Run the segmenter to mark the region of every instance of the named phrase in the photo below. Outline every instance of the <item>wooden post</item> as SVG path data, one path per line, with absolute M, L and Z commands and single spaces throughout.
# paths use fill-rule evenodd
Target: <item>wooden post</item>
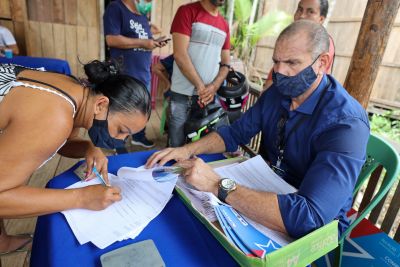
M 352 96 L 358 100 L 365 109 L 367 107 L 372 89 L 381 63 L 391 30 L 400 5 L 400 0 L 368 0 L 367 4 L 361 25 L 359 34 L 344 85 L 344 86 Z

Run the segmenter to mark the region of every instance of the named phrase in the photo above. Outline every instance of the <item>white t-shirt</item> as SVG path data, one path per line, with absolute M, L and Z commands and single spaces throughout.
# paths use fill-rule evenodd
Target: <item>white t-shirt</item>
M 15 45 L 16 43 L 16 41 L 14 37 L 10 31 L 6 28 L 2 26 L 0 26 L 0 47 L 4 47 L 6 46 Z

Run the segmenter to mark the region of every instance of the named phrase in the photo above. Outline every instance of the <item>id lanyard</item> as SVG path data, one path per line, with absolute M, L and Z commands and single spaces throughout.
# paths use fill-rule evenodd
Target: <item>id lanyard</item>
M 276 164 L 271 167 L 278 175 L 282 177 L 286 172 L 281 168 L 281 164 L 284 158 L 284 154 L 286 143 L 289 138 L 308 117 L 306 116 L 302 116 L 290 130 L 285 139 L 285 131 L 286 125 L 288 118 L 288 112 L 285 110 L 283 110 L 277 126 L 278 132 L 276 143 L 278 151 L 278 155 L 277 159 Z M 328 77 L 327 83 L 322 92 L 319 98 L 316 106 L 314 110 L 317 111 L 321 100 L 324 96 L 331 84 L 331 83 Z

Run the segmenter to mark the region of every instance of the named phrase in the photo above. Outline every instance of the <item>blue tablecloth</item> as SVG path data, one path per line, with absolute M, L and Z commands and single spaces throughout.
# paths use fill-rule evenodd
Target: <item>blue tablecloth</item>
M 100 266 L 100 255 L 120 247 L 148 239 L 152 239 L 156 245 L 163 259 L 167 266 L 205 266 L 209 267 L 216 266 L 238 266 L 233 259 L 212 235 L 203 224 L 197 220 L 175 194 L 165 208 L 134 240 L 128 240 L 117 242 L 103 250 L 97 248 L 91 243 L 80 245 L 72 232 L 63 215 L 59 213 L 39 217 L 36 226 L 31 258 L 31 266 L 38 266 L 42 267 L 51 266 L 83 266 L 87 267 L 94 266 Z M 109 158 L 109 172 L 115 174 L 120 167 L 125 166 L 137 167 L 144 164 L 147 158 L 151 155 L 151 151 L 114 156 Z M 49 181 L 47 188 L 64 188 L 79 180 L 73 172 L 76 166 Z M 208 155 L 203 157 L 206 161 L 211 161 L 221 159 L 222 155 Z
M 69 75 L 71 72 L 70 67 L 67 61 L 59 59 L 49 58 L 36 57 L 24 56 L 14 56 L 14 57 L 10 59 L 5 57 L 0 57 L 0 63 L 11 63 L 21 65 L 26 67 L 37 68 L 43 67 L 46 69 L 45 70 L 57 72 Z

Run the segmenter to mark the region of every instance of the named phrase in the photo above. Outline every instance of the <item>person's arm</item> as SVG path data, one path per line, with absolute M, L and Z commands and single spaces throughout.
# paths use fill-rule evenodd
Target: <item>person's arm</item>
M 182 147 L 172 148 L 167 148 L 156 152 L 149 157 L 146 163 L 146 167 L 149 168 L 153 167 L 156 164 L 163 165 L 172 160 L 180 161 L 188 159 L 193 156 L 198 154 L 213 153 L 220 153 L 225 151 L 225 145 L 223 140 L 218 133 L 212 132 L 199 140 L 195 142 L 186 145 Z
M 3 50 L 7 48 L 7 49 L 11 49 L 13 51 L 13 55 L 19 55 L 19 49 L 17 45 L 18 44 L 14 44 L 12 45 L 8 45 L 4 47 L 0 47 L 0 51 Z
M 90 140 L 86 140 L 79 136 L 79 128 L 75 128 L 70 135 L 65 144 L 58 152 L 61 156 L 72 158 L 85 158 L 87 164 L 87 168 L 86 172 L 88 178 L 93 177 L 92 172 L 94 166 L 103 177 L 107 183 L 109 182 L 108 177 L 108 160 L 100 148 L 94 146 Z
M 263 97 L 258 100 L 254 106 L 244 113 L 242 117 L 230 126 L 223 126 L 218 129 L 217 132 L 213 132 L 195 142 L 184 145 L 186 146 L 175 148 L 167 148 L 160 151 L 156 152 L 147 160 L 146 167 L 153 167 L 156 163 L 163 165 L 171 160 L 181 161 L 189 158 L 194 155 L 210 153 L 220 153 L 226 151 L 233 152 L 237 150 L 238 145 L 243 144 L 247 144 L 253 136 L 261 130 L 262 122 L 264 116 L 262 110 L 265 97 Z
M 188 49 L 190 40 L 190 36 L 175 32 L 172 34 L 173 44 L 173 50 L 175 61 L 183 75 L 194 85 L 199 93 L 205 90 L 205 85 L 196 70 L 194 66 L 188 53 Z
M 236 190 L 230 193 L 225 200 L 231 206 L 246 216 L 253 220 L 274 230 L 286 233 L 278 203 L 277 195 L 275 193 L 252 190 L 240 185 L 238 185 Z M 186 169 L 183 175 L 188 183 L 192 185 L 200 191 L 210 192 L 217 196 L 218 196 L 218 183 L 221 178 L 217 173 L 215 173 L 211 166 L 205 163 L 202 159 L 196 158 L 198 159 L 187 160 L 178 164 Z
M 152 39 L 147 39 L 131 38 L 120 35 L 106 35 L 106 42 L 109 47 L 116 48 L 124 49 L 141 48 L 149 50 L 152 50 L 158 47 L 162 47 L 162 44 Z
M 203 103 L 207 104 L 213 101 L 216 93 L 225 79 L 229 71 L 230 58 L 230 54 L 229 50 L 222 50 L 221 53 L 221 67 L 220 67 L 217 75 L 211 83 L 206 85 L 206 90 L 202 91 L 199 95 Z
M 164 91 L 165 91 L 170 88 L 171 84 L 169 80 L 169 76 L 168 76 L 167 72 L 164 67 L 161 63 L 155 63 L 157 64 L 153 64 L 151 68 L 152 72 L 155 73 L 162 83 L 166 85 L 164 89 Z
M 278 195 L 278 201 L 284 224 L 286 229 L 290 236 L 297 238 L 301 237 L 318 228 L 330 222 L 338 216 L 342 209 L 350 208 L 351 204 L 352 194 L 355 184 L 365 159 L 367 143 L 369 136 L 369 128 L 367 124 L 359 119 L 355 118 L 349 118 L 321 133 L 316 137 L 313 149 L 317 150 L 317 154 L 311 165 L 307 171 L 297 193 L 282 195 Z
M 121 24 L 122 18 L 121 11 L 117 3 L 110 3 L 105 12 L 103 17 L 104 31 L 106 43 L 109 47 L 116 48 L 124 49 L 141 48 L 151 50 L 157 47 L 161 47 L 161 44 L 151 39 L 147 39 L 131 38 L 121 35 Z
M 68 136 L 71 129 L 71 124 L 70 108 L 63 110 L 59 108 L 50 113 L 45 109 L 34 109 L 32 103 L 21 100 L 25 109 L 14 112 L 11 107 L 10 113 L 12 116 L 9 123 L 0 136 L 0 218 L 16 218 L 39 215 L 73 208 L 102 209 L 120 199 L 119 189 L 113 187 L 95 186 L 71 190 L 54 190 L 28 187 L 24 185 L 30 176 L 45 160 L 49 158 Z

